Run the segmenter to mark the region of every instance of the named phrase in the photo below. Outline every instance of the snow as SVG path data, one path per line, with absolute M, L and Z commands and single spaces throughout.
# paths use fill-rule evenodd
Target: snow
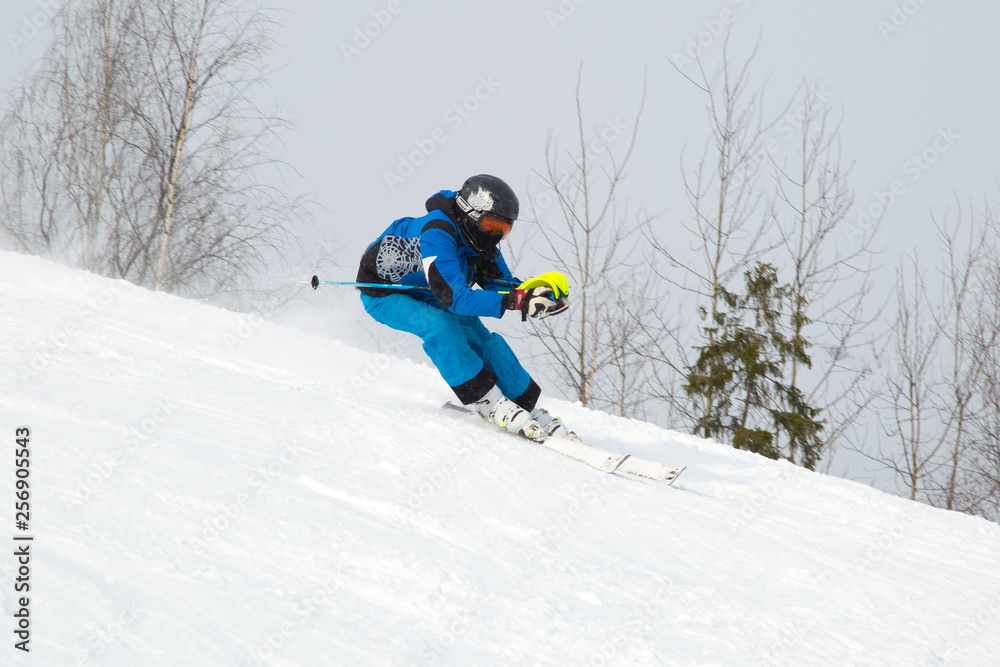
M 1000 527 L 980 519 L 936 509 L 700 439 L 553 400 L 544 403 L 594 445 L 688 468 L 672 488 L 603 474 L 553 452 L 437 412 L 450 393 L 428 365 L 362 351 L 334 338 L 146 290 L 6 251 L 0 255 L 0 333 L 3 437 L 12 448 L 15 426 L 31 427 L 31 654 L 14 649 L 13 459 L 8 448 L 0 472 L 8 522 L 0 564 L 0 596 L 7 625 L 0 665 L 271 665 L 995 665 L 1000 641 Z

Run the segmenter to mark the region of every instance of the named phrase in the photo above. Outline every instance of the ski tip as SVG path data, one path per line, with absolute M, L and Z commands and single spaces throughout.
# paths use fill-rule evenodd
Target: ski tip
M 673 485 L 674 481 L 686 470 L 686 465 L 681 467 L 674 467 L 663 481 L 668 485 Z

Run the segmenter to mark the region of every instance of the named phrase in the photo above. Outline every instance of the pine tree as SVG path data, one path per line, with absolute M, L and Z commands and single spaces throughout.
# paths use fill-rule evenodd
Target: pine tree
M 758 261 L 745 275 L 745 294 L 735 294 L 720 286 L 718 296 L 725 309 L 719 309 L 704 330 L 707 343 L 697 348 L 699 358 L 686 371 L 684 390 L 691 400 L 708 408 L 695 426 L 695 433 L 708 438 L 714 438 L 773 459 L 785 458 L 811 469 L 818 463 L 822 450 L 820 410 L 811 406 L 798 388 L 785 381 L 785 373 L 794 361 L 809 368 L 808 343 L 801 334 L 804 308 L 792 307 L 793 293 L 790 287 L 779 283 L 776 268 Z M 791 312 L 791 336 L 786 335 L 787 325 L 782 321 L 787 307 Z

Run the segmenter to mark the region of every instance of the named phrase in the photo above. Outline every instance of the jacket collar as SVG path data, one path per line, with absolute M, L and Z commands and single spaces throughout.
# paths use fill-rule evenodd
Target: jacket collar
M 425 203 L 425 207 L 428 212 L 439 211 L 445 215 L 455 226 L 459 230 L 463 243 L 474 252 L 489 258 L 495 256 L 497 249 L 497 245 L 487 243 L 485 237 L 476 234 L 474 229 L 468 229 L 468 218 L 460 211 L 455 200 L 457 193 L 453 191 L 443 190 L 430 197 Z

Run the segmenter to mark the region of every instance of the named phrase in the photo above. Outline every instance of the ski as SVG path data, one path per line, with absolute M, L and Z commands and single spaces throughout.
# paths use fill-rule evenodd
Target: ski
M 628 454 L 618 454 L 585 443 L 574 434 L 572 438 L 551 437 L 541 442 L 528 440 L 603 472 L 620 474 L 670 486 L 686 468 L 668 465 L 633 457 Z M 442 406 L 442 410 L 457 416 L 478 416 L 473 410 L 449 401 Z

